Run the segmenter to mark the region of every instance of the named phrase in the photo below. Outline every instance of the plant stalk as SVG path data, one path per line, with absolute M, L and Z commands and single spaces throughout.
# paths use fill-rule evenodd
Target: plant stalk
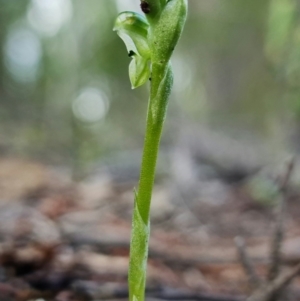
M 172 71 L 170 65 L 164 66 L 153 64 L 151 86 L 150 99 L 147 112 L 147 120 L 146 133 L 144 142 L 144 146 L 141 169 L 138 192 L 138 203 L 143 221 L 147 224 L 149 219 L 150 205 L 155 174 L 156 164 L 159 148 L 161 135 L 165 119 L 172 82 Z
M 166 114 L 169 96 L 173 82 L 172 70 L 170 63 L 164 64 L 160 63 L 152 63 L 151 87 L 149 105 L 148 103 L 146 132 L 141 167 L 139 185 L 135 200 L 135 205 L 132 228 L 130 251 L 129 280 L 129 300 L 134 301 L 143 301 L 145 292 L 146 270 L 148 251 L 148 243 L 150 231 L 150 207 L 156 167 L 157 158 L 160 144 L 161 135 Z M 143 275 L 142 279 L 136 279 L 141 276 Z M 138 269 L 141 273 L 136 273 Z

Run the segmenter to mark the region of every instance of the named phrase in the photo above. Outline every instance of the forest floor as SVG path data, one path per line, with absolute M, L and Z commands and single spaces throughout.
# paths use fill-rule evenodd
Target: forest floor
M 127 271 L 134 183 L 117 183 L 107 174 L 103 173 L 75 183 L 62 171 L 38 163 L 10 158 L 2 158 L 0 165 L 0 301 L 53 300 L 57 301 L 127 300 Z M 253 200 L 241 184 L 228 186 L 226 201 L 216 202 L 202 201 L 191 206 L 183 203 L 179 207 L 173 203 L 168 186 L 158 182 L 154 191 L 153 217 L 149 256 L 147 288 L 148 300 L 219 300 L 228 301 L 241 300 L 250 293 L 249 285 L 235 246 L 234 237 L 241 236 L 245 238 L 247 249 L 258 273 L 262 278 L 266 274 L 269 261 L 270 246 L 274 225 L 274 214 L 272 206 L 264 205 Z M 288 269 L 300 261 L 300 192 L 294 189 L 287 200 L 285 226 L 285 237 L 282 252 L 283 269 Z M 292 293 L 294 300 L 300 300 L 300 276 L 293 281 L 289 289 Z

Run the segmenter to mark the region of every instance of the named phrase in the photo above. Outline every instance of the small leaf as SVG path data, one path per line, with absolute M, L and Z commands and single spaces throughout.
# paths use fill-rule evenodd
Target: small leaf
M 132 230 L 132 234 L 130 248 L 130 254 L 129 279 L 130 300 L 134 300 L 139 301 L 144 300 L 144 289 L 146 277 L 146 272 L 148 252 L 148 244 L 150 229 L 150 224 L 146 225 L 141 217 L 138 205 L 138 196 L 135 191 L 135 197 L 133 217 Z

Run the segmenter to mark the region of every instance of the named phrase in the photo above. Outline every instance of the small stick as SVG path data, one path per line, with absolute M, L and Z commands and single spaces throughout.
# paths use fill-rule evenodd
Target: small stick
M 248 278 L 249 283 L 253 289 L 258 288 L 262 282 L 262 281 L 257 274 L 254 268 L 253 262 L 251 260 L 246 250 L 245 242 L 243 238 L 238 236 L 234 238 L 234 241 L 238 251 L 240 261 Z
M 288 189 L 288 184 L 290 180 L 292 174 L 294 170 L 295 164 L 295 158 L 292 158 L 287 165 L 287 169 L 284 177 L 283 177 L 279 186 L 280 190 L 282 193 L 286 193 L 287 187 Z
M 274 300 L 274 296 L 276 298 L 280 293 L 300 272 L 300 262 L 299 264 L 289 271 L 280 275 L 273 281 L 268 285 L 262 289 L 258 291 L 248 298 L 246 301 L 269 301 Z
M 286 196 L 288 188 L 288 184 L 290 180 L 295 164 L 294 157 L 287 165 L 286 173 L 279 183 L 279 202 L 277 210 L 276 217 L 275 228 L 273 236 L 273 240 L 271 244 L 271 253 L 270 257 L 271 259 L 270 266 L 268 274 L 268 280 L 271 281 L 275 279 L 279 275 L 281 262 L 281 254 L 282 244 L 284 237 L 284 221 L 286 200 L 287 196 Z

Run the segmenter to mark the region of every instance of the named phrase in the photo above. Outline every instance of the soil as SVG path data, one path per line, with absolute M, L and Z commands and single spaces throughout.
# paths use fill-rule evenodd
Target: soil
M 111 175 L 104 172 L 77 182 L 72 181 L 67 173 L 40 163 L 11 158 L 2 158 L 0 164 L 0 301 L 54 300 L 58 301 L 115 300 L 126 300 L 128 295 L 127 286 L 127 274 L 131 219 L 131 211 L 133 203 L 133 187 L 136 183 L 116 183 Z M 234 240 L 237 235 L 245 238 L 248 250 L 259 276 L 264 277 L 268 268 L 270 243 L 274 226 L 274 207 L 260 203 L 253 199 L 243 183 L 227 184 L 226 197 L 222 202 L 213 202 L 203 199 L 179 203 L 172 200 L 172 191 L 166 180 L 161 180 L 155 187 L 153 201 L 153 217 L 149 256 L 147 287 L 147 300 L 241 300 L 250 293 L 247 277 L 238 258 Z M 288 198 L 285 222 L 285 238 L 283 248 L 283 269 L 288 269 L 300 261 L 300 191 L 293 189 Z M 298 277 L 289 288 L 294 300 L 300 300 L 300 278 Z

